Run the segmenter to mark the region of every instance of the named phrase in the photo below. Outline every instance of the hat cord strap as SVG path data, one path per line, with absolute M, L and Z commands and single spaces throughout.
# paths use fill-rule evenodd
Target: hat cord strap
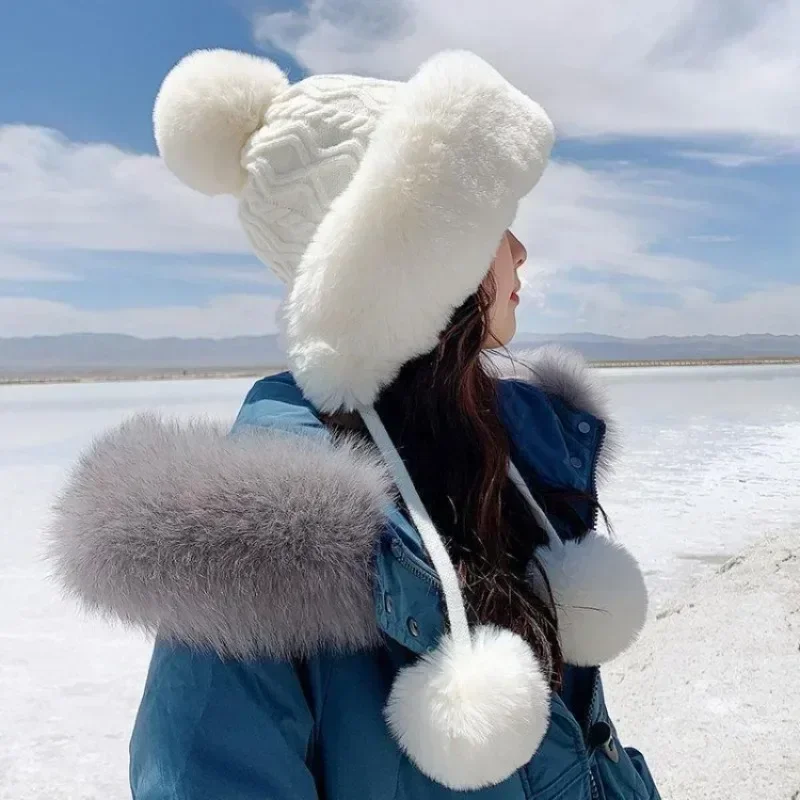
M 368 430 L 386 462 L 390 473 L 404 501 L 413 522 L 419 533 L 441 583 L 452 639 L 457 647 L 466 649 L 471 647 L 472 641 L 464 602 L 457 574 L 443 541 L 422 502 L 405 465 L 395 447 L 378 414 L 373 407 L 358 410 Z
M 508 472 L 509 477 L 523 496 L 527 501 L 537 521 L 545 532 L 548 538 L 548 547 L 556 553 L 561 552 L 565 549 L 565 545 L 545 513 L 533 496 L 517 467 L 512 461 L 509 461 Z
M 412 521 L 417 529 L 441 583 L 451 634 L 456 645 L 462 647 L 469 647 L 472 641 L 458 576 L 442 539 L 428 514 L 406 467 L 374 407 L 369 407 L 358 410 L 369 432 L 387 464 L 390 473 L 410 514 Z M 564 544 L 542 509 L 533 496 L 516 466 L 509 460 L 508 475 L 528 503 L 536 519 L 547 535 L 549 547 L 556 552 L 564 551 Z

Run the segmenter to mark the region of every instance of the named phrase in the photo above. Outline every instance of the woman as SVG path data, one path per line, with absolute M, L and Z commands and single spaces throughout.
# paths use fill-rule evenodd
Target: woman
M 85 604 L 159 634 L 131 746 L 131 783 L 135 800 L 427 798 L 470 796 L 503 799 L 658 798 L 641 753 L 621 747 L 604 705 L 598 667 L 636 639 L 647 613 L 642 575 L 626 550 L 597 533 L 596 475 L 607 459 L 605 413 L 579 361 L 556 351 L 543 351 L 504 377 L 487 351 L 506 345 L 513 336 L 525 247 L 508 230 L 522 198 L 540 178 L 552 145 L 553 127 L 542 109 L 471 53 L 445 53 L 430 59 L 406 85 L 349 76 L 313 76 L 291 87 L 273 63 L 236 53 L 213 51 L 191 54 L 168 74 L 155 105 L 156 139 L 167 166 L 185 183 L 206 193 L 237 195 L 241 221 L 256 252 L 289 286 L 284 329 L 291 371 L 258 381 L 248 396 L 230 435 L 204 424 L 185 427 L 142 416 L 103 437 L 82 460 L 62 498 L 54 531 L 54 551 L 63 581 Z

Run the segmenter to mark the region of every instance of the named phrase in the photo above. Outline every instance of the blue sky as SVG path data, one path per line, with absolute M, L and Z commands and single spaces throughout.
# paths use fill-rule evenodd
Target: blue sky
M 542 0 L 534 10 L 520 0 L 498 0 L 490 6 L 477 0 L 319 0 L 306 4 L 229 0 L 139 0 L 136 4 L 92 0 L 29 0 L 5 12 L 0 40 L 0 307 L 0 337 L 91 330 L 143 335 L 220 336 L 272 332 L 283 288 L 248 251 L 231 198 L 208 199 L 180 186 L 157 159 L 150 121 L 153 99 L 166 72 L 183 55 L 202 46 L 240 49 L 275 59 L 294 81 L 311 72 L 352 71 L 402 79 L 437 48 L 473 48 L 545 105 L 561 135 L 547 175 L 521 209 L 515 228 L 530 252 L 520 321 L 522 330 L 548 332 L 584 330 L 622 335 L 770 332 L 800 334 L 800 192 L 800 111 L 795 110 L 800 61 L 796 52 L 800 14 L 790 1 L 722 0 L 654 0 L 645 10 L 612 0 L 602 21 L 594 18 L 589 0 Z

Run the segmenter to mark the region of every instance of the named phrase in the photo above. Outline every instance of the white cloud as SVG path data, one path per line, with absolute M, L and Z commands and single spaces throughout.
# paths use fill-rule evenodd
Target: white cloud
M 92 310 L 80 309 L 65 303 L 34 298 L 0 297 L 0 337 L 44 335 L 90 332 L 128 334 L 145 338 L 170 337 L 204 337 L 219 338 L 242 335 L 259 335 L 277 332 L 276 317 L 280 303 L 279 299 L 262 295 L 231 294 L 216 296 L 207 305 L 197 306 L 183 305 Z
M 71 273 L 48 267 L 33 259 L 0 251 L 0 281 L 31 282 L 67 282 L 79 280 L 79 277 Z
M 725 212 L 712 200 L 749 186 L 730 176 L 713 184 L 678 170 L 650 169 L 621 163 L 587 166 L 555 161 L 536 190 L 522 205 L 515 228 L 531 254 L 526 280 L 531 286 L 522 309 L 522 329 L 559 331 L 582 329 L 626 334 L 695 332 L 706 323 L 717 333 L 732 328 L 787 332 L 797 308 L 788 304 L 794 289 L 755 293 L 738 305 L 715 302 L 716 292 L 742 289 L 736 276 L 697 260 L 670 254 L 663 244 L 696 235 L 698 221 L 717 231 L 725 222 Z M 171 276 L 187 279 L 277 285 L 267 269 L 252 265 L 221 266 L 208 257 L 211 252 L 250 253 L 237 222 L 233 201 L 211 200 L 181 187 L 154 157 L 130 154 L 110 146 L 71 143 L 52 131 L 19 126 L 0 128 L 0 168 L 5 186 L 0 198 L 0 280 L 51 281 L 74 278 L 46 260 L 47 249 L 68 248 L 203 253 L 203 265 L 180 264 L 169 268 Z M 142 336 L 225 336 L 274 332 L 277 297 L 242 293 L 218 296 L 205 305 L 88 310 L 32 297 L 0 297 L 0 336 L 87 331 L 129 333 Z M 649 307 L 630 295 L 643 291 L 664 292 L 675 298 L 673 308 Z M 551 302 L 550 295 L 571 298 L 569 303 Z M 18 255 L 35 248 L 36 258 Z M 778 310 L 773 316 L 768 305 L 774 301 Z
M 238 223 L 233 198 L 207 198 L 178 184 L 156 157 L 126 153 L 108 145 L 72 143 L 53 131 L 22 126 L 0 127 L 0 166 L 6 169 L 4 192 L 0 196 L 0 247 L 58 248 L 125 250 L 152 252 L 251 252 Z M 642 169 L 618 164 L 592 171 L 575 164 L 553 162 L 537 190 L 522 207 L 518 224 L 540 266 L 547 271 L 575 266 L 672 282 L 711 276 L 711 268 L 686 259 L 649 253 L 650 246 L 678 229 L 683 219 L 707 212 L 707 205 L 697 199 L 689 178 L 681 173 Z M 276 285 L 276 281 L 267 268 L 259 269 L 254 256 L 254 268 L 192 265 L 170 268 L 173 275 L 200 280 L 219 280 Z M 27 279 L 35 280 L 64 273 L 31 261 Z M 8 270 L 17 278 L 25 277 L 25 264 L 19 257 Z
M 250 251 L 237 219 L 234 199 L 226 197 L 208 198 L 181 185 L 155 156 L 128 153 L 108 144 L 74 144 L 53 130 L 21 125 L 0 127 L 0 173 L 3 187 L 0 197 L 0 248 L 69 248 L 92 250 L 155 252 L 203 252 L 246 253 Z
M 723 278 L 717 269 L 708 264 L 652 250 L 668 236 L 679 236 L 681 228 L 701 216 L 716 213 L 708 204 L 691 197 L 691 183 L 681 175 L 640 169 L 604 171 L 586 169 L 576 164 L 552 162 L 534 192 L 523 201 L 514 230 L 527 246 L 530 259 L 528 273 L 535 272 L 528 280 L 545 286 L 550 275 L 578 268 L 604 275 L 618 275 L 670 284 L 710 284 Z
M 523 330 L 551 333 L 570 331 L 586 331 L 634 338 L 659 335 L 737 335 L 749 333 L 800 334 L 800 319 L 796 311 L 800 306 L 800 285 L 775 286 L 747 293 L 735 299 L 725 301 L 717 298 L 713 292 L 698 288 L 686 288 L 665 293 L 670 302 L 648 302 L 640 296 L 633 299 L 623 288 L 606 285 L 590 285 L 574 283 L 565 278 L 553 285 L 550 291 L 563 293 L 571 301 L 563 308 L 555 309 L 553 305 L 529 302 L 521 307 Z
M 547 297 L 542 298 L 529 291 L 523 293 L 519 330 L 549 333 L 584 331 L 630 337 L 661 335 L 735 335 L 747 333 L 800 334 L 800 321 L 796 312 L 800 305 L 800 286 L 777 286 L 751 292 L 731 301 L 721 301 L 709 290 L 675 286 L 666 293 L 671 303 L 649 303 L 640 297 L 633 301 L 625 288 L 602 283 L 588 284 L 572 280 L 568 274 L 553 277 Z M 166 336 L 218 338 L 275 333 L 279 299 L 261 295 L 219 295 L 206 305 L 126 308 L 107 310 L 83 310 L 65 303 L 32 298 L 0 297 L 0 337 L 87 332 L 120 333 L 149 338 Z M 555 296 L 567 297 L 568 303 L 552 303 Z
M 769 163 L 778 159 L 783 155 L 777 152 L 770 154 L 750 152 L 730 152 L 699 150 L 680 150 L 674 154 L 680 157 L 689 160 L 706 162 L 718 167 L 733 169 Z
M 314 72 L 352 71 L 406 79 L 424 58 L 445 47 L 469 48 L 489 59 L 508 77 L 543 103 L 564 133 L 572 135 L 609 134 L 671 136 L 713 135 L 752 137 L 769 142 L 800 139 L 800 104 L 794 102 L 800 68 L 800 3 L 792 0 L 610 0 L 600 5 L 592 0 L 540 0 L 534 3 L 504 0 L 310 0 L 305 10 L 255 15 L 254 30 L 258 41 L 287 50 Z
M 689 236 L 689 240 L 701 243 L 730 243 L 738 240 L 737 236 L 721 234 L 704 234 Z
M 225 266 L 192 266 L 182 268 L 176 271 L 182 278 L 192 281 L 226 282 L 263 285 L 275 288 L 282 287 L 282 283 L 265 265 L 251 269 L 234 268 Z

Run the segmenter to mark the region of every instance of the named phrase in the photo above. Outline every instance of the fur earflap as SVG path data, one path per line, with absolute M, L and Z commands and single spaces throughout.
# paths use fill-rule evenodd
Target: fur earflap
M 232 656 L 300 657 L 321 649 L 355 650 L 379 642 L 372 591 L 374 547 L 391 494 L 384 470 L 366 450 L 343 441 L 335 445 L 326 437 L 300 436 L 249 428 L 230 438 L 221 428 L 205 423 L 183 425 L 148 415 L 137 417 L 99 439 L 76 467 L 58 503 L 50 535 L 50 554 L 62 585 L 88 608 L 143 628 Z
M 511 359 L 495 354 L 490 355 L 490 362 L 497 375 L 502 378 L 523 380 L 539 388 L 546 393 L 558 397 L 575 409 L 587 412 L 605 423 L 606 435 L 598 457 L 597 472 L 600 480 L 606 479 L 612 471 L 619 453 L 619 444 L 617 426 L 610 412 L 606 390 L 602 383 L 589 367 L 581 354 L 558 345 L 546 345 L 536 349 L 515 352 Z
M 409 82 L 398 89 L 394 101 L 377 124 L 362 162 L 350 185 L 335 199 L 301 260 L 287 307 L 290 366 L 305 395 L 323 412 L 370 406 L 381 388 L 392 380 L 403 363 L 432 349 L 454 310 L 482 282 L 504 232 L 514 220 L 519 200 L 533 188 L 544 170 L 554 139 L 554 127 L 541 107 L 505 81 L 490 65 L 469 52 L 448 52 L 432 58 Z
M 432 779 L 453 790 L 475 790 L 500 783 L 529 761 L 545 736 L 549 723 L 550 690 L 533 652 L 522 638 L 507 630 L 485 626 L 472 632 L 472 643 L 460 648 L 449 635 L 432 651 L 398 673 L 386 709 L 387 722 L 397 742 L 422 772 Z
M 289 86 L 286 76 L 274 62 L 245 53 L 218 49 L 196 51 L 182 59 L 165 78 L 156 99 L 153 116 L 155 137 L 160 154 L 168 168 L 187 186 L 209 195 L 238 193 L 246 181 L 247 174 L 242 165 L 242 150 L 247 140 L 263 123 L 265 113 L 275 98 Z
M 639 636 L 646 622 L 648 606 L 648 595 L 643 574 L 636 560 L 624 546 L 596 532 L 592 532 L 579 542 L 571 539 L 556 549 L 545 547 L 537 548 L 537 559 L 546 572 L 556 607 L 559 631 L 564 657 L 567 662 L 578 666 L 598 666 L 614 659 L 631 646 Z M 530 578 L 534 586 L 544 592 L 539 570 L 531 569 Z

